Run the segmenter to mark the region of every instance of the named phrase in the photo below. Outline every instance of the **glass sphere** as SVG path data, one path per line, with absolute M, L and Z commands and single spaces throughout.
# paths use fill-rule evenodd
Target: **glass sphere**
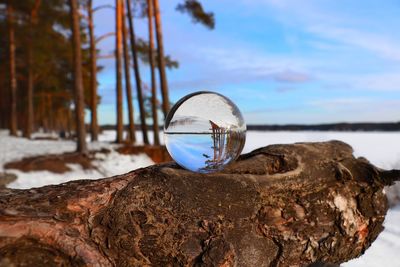
M 229 163 L 237 159 L 244 147 L 246 135 L 246 125 L 242 115 L 238 108 L 231 100 L 220 94 L 212 92 L 202 91 L 190 94 L 179 100 L 172 108 L 166 118 L 164 129 L 164 138 L 167 149 L 171 156 L 179 165 L 188 170 L 201 173 L 208 173 L 222 170 Z

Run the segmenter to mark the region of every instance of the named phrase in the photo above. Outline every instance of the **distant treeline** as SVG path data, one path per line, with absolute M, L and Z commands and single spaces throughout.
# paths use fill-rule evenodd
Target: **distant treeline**
M 277 125 L 247 125 L 247 130 L 262 131 L 400 131 L 400 122 L 394 122 L 392 123 L 339 123 L 323 124 L 305 125 L 299 124 Z M 103 130 L 114 130 L 116 125 L 102 125 L 101 128 Z M 136 129 L 140 129 L 140 125 L 135 125 Z M 125 125 L 126 129 L 128 128 L 128 125 Z M 159 128 L 162 129 L 162 127 Z
M 247 128 L 248 130 L 269 131 L 400 131 L 400 122 L 395 122 L 391 123 L 339 123 L 323 124 L 305 125 L 299 124 L 277 125 L 248 125 Z

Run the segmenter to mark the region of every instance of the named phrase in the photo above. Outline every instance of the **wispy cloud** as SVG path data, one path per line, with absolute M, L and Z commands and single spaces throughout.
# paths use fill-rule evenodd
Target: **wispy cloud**
M 359 97 L 357 98 L 343 98 L 323 99 L 313 100 L 309 101 L 309 104 L 316 107 L 327 109 L 345 109 L 349 108 L 353 109 L 356 105 L 359 109 L 361 105 L 363 109 L 367 105 L 369 105 L 374 102 L 373 99 L 363 97 Z
M 334 2 L 313 0 L 309 1 L 283 0 L 262 0 L 260 2 L 273 8 L 278 11 L 277 18 L 283 22 L 293 26 L 299 27 L 303 30 L 315 35 L 317 37 L 330 40 L 327 42 L 315 42 L 319 47 L 330 48 L 341 45 L 347 45 L 355 48 L 367 50 L 387 59 L 392 60 L 400 61 L 400 38 L 392 34 L 397 28 L 397 24 L 389 24 L 384 18 L 368 17 L 362 15 L 357 15 L 357 9 L 346 14 L 346 10 L 351 10 L 348 3 L 336 4 L 341 8 L 335 8 Z M 375 8 L 369 1 L 363 1 L 358 4 L 366 10 Z M 382 8 L 386 14 L 390 7 Z M 257 2 L 244 0 L 242 1 L 255 4 Z M 379 14 L 377 10 L 371 14 Z M 336 43 L 333 47 L 332 41 Z
M 275 90 L 280 93 L 284 93 L 289 92 L 296 90 L 296 88 L 294 87 L 280 86 L 275 89 Z
M 368 91 L 383 92 L 400 92 L 400 67 L 397 71 L 393 70 L 389 70 L 385 72 L 367 73 L 355 75 L 354 73 L 333 73 L 319 74 L 319 78 L 324 82 L 324 86 L 321 87 L 330 90 L 352 90 L 356 92 L 364 92 Z
M 349 28 L 345 28 L 328 25 L 319 25 L 317 26 L 311 26 L 307 29 L 311 32 L 321 37 L 330 39 L 339 42 L 343 44 L 351 45 L 357 48 L 364 49 L 374 53 L 378 56 L 383 57 L 390 60 L 400 61 L 400 43 L 387 36 L 382 35 L 377 33 L 373 33 L 361 30 Z
M 279 82 L 290 83 L 302 83 L 307 82 L 311 80 L 311 76 L 309 74 L 295 71 L 289 70 L 283 70 L 285 71 L 278 72 L 273 75 L 274 80 Z
M 190 55 L 191 60 L 204 63 L 198 67 L 200 70 L 189 78 L 185 77 L 172 81 L 171 84 L 174 88 L 183 88 L 191 86 L 199 87 L 204 86 L 238 83 L 265 81 L 273 82 L 278 84 L 283 83 L 306 83 L 312 81 L 313 75 L 308 72 L 307 67 L 311 65 L 313 60 L 299 57 L 294 57 L 283 55 L 274 55 L 252 48 L 245 46 L 232 46 L 228 48 L 217 45 L 211 47 L 204 47 L 196 48 L 196 55 Z

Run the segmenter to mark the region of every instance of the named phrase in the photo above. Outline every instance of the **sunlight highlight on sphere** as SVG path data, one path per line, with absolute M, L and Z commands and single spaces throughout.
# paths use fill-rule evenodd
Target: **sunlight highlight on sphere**
M 190 94 L 179 100 L 173 107 L 167 116 L 164 127 L 164 138 L 167 149 L 171 156 L 180 166 L 193 172 L 208 173 L 222 170 L 229 163 L 237 159 L 244 147 L 246 135 L 246 125 L 239 109 L 231 100 L 217 93 L 211 92 L 203 91 Z

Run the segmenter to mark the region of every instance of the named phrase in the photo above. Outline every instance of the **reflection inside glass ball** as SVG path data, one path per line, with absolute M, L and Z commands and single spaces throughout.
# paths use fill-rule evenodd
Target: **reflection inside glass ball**
M 208 173 L 222 170 L 228 164 L 236 159 L 240 154 L 245 144 L 246 130 L 246 125 L 241 113 L 235 104 L 227 98 L 217 93 L 203 91 L 187 95 L 176 103 L 168 114 L 164 127 L 164 138 L 167 149 L 172 157 L 180 166 L 193 172 Z

